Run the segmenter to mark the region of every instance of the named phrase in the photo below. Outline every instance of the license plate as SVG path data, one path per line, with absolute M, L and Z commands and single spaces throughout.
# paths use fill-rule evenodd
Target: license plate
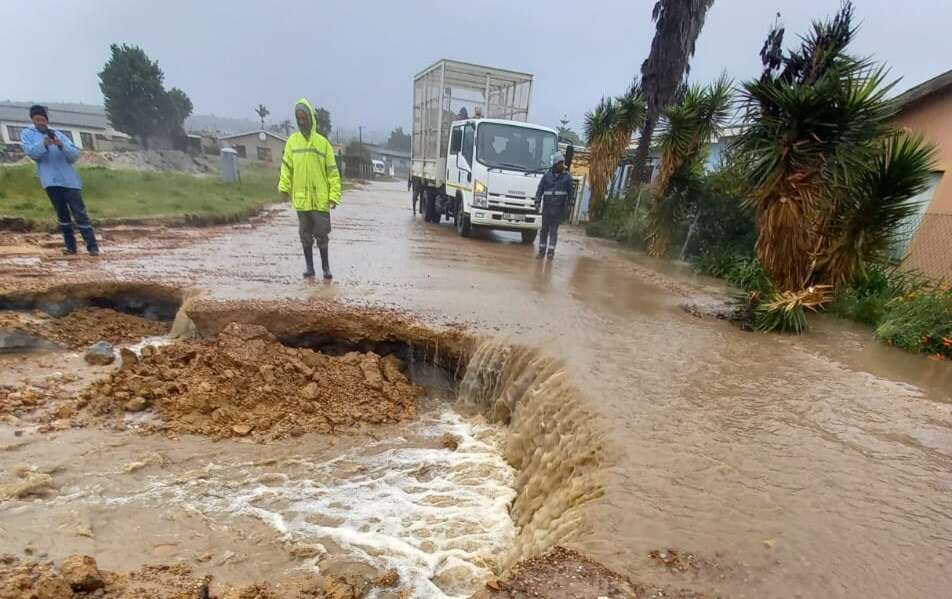
M 523 222 L 525 221 L 525 217 L 520 215 L 508 215 L 505 219 L 509 222 L 516 223 Z

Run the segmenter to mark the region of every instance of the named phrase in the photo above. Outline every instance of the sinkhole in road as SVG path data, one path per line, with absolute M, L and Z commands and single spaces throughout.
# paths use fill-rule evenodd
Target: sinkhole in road
M 466 597 L 516 562 L 577 538 L 584 532 L 580 507 L 601 495 L 597 472 L 605 453 L 575 390 L 560 364 L 535 350 L 425 326 L 404 315 L 336 304 L 188 301 L 175 289 L 85 286 L 73 294 L 66 288 L 30 297 L 0 298 L 0 306 L 63 315 L 92 307 L 176 324 L 177 340 L 162 345 L 128 341 L 138 352 L 123 355 L 128 362 L 107 368 L 87 387 L 57 398 L 54 384 L 45 412 L 34 407 L 14 413 L 20 428 L 43 422 L 34 430 L 59 432 L 53 439 L 34 431 L 29 445 L 0 455 L 0 468 L 8 472 L 27 459 L 36 472 L 50 471 L 51 488 L 39 495 L 0 502 L 7 534 L 0 552 L 50 542 L 45 552 L 55 559 L 74 553 L 93 553 L 104 569 L 131 570 L 159 559 L 189 562 L 197 574 L 209 574 L 221 585 L 280 580 L 302 575 L 320 575 L 373 597 Z M 52 539 L 77 516 L 97 540 L 91 548 L 86 535 Z M 56 464 L 79 449 L 79 456 L 61 469 Z

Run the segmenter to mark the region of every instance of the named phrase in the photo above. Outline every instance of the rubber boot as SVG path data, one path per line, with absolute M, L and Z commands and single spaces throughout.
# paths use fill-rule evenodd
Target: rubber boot
M 541 259 L 545 257 L 546 253 L 546 246 L 544 245 L 540 245 L 538 251 L 537 258 Z
M 324 246 L 323 248 L 319 248 L 322 265 L 323 275 L 324 280 L 331 280 L 333 277 L 329 267 L 328 248 Z
M 303 251 L 306 263 L 306 270 L 303 274 L 303 278 L 314 278 L 315 276 L 313 253 L 313 247 L 303 247 Z
M 547 258 L 551 260 L 552 259 L 554 258 L 555 252 L 555 248 L 549 248 L 547 254 Z

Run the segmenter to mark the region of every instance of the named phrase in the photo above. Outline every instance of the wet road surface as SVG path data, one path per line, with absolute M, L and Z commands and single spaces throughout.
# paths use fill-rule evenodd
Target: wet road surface
M 718 285 L 671 264 L 659 263 L 567 229 L 553 262 L 538 261 L 514 233 L 479 233 L 475 239 L 460 239 L 449 222 L 435 227 L 412 215 L 404 183 L 379 183 L 345 193 L 344 205 L 335 211 L 330 254 L 336 279 L 332 285 L 304 282 L 294 214 L 286 208 L 265 224 L 211 236 L 207 241 L 142 253 L 127 244 L 106 249 L 103 260 L 52 261 L 38 267 L 65 277 L 109 276 L 190 285 L 222 298 L 326 298 L 396 307 L 438 322 L 467 322 L 474 330 L 538 346 L 565 360 L 573 377 L 590 399 L 619 457 L 606 484 L 606 496 L 588 509 L 595 528 L 582 547 L 610 567 L 636 577 L 671 582 L 671 575 L 648 560 L 649 550 L 670 548 L 697 553 L 704 561 L 696 570 L 677 575 L 680 583 L 737 597 L 945 597 L 952 594 L 952 366 L 878 345 L 868 329 L 820 317 L 811 333 L 800 338 L 745 333 L 721 322 L 695 319 L 677 307 L 686 298 L 720 293 Z M 34 268 L 29 259 L 18 258 L 17 267 Z

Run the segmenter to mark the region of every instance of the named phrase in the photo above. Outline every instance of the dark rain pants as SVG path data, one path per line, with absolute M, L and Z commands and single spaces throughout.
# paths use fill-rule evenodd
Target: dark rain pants
M 299 222 L 299 233 L 301 242 L 304 248 L 309 248 L 316 244 L 319 249 L 327 249 L 329 241 L 329 234 L 331 231 L 331 219 L 330 212 L 324 212 L 316 211 L 297 211 Z

